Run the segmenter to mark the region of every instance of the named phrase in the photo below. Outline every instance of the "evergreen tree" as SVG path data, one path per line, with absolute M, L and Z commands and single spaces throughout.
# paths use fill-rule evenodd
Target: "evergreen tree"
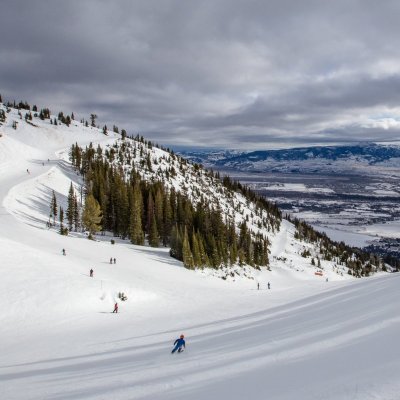
M 50 218 L 53 218 L 53 226 L 55 223 L 55 218 L 57 217 L 58 213 L 58 208 L 56 196 L 54 191 L 53 189 L 52 196 L 52 197 L 50 205 Z
M 190 247 L 189 239 L 188 234 L 186 226 L 184 230 L 184 235 L 182 245 L 182 253 L 183 263 L 185 267 L 189 269 L 193 269 L 194 267 L 194 262 L 192 253 Z
M 163 221 L 164 212 L 163 214 L 163 195 L 162 191 L 160 187 L 158 187 L 156 193 L 154 200 L 154 213 L 156 224 L 156 225 L 160 239 L 164 237 L 163 230 L 164 226 Z
M 182 253 L 182 237 L 179 228 L 177 224 L 175 224 L 171 232 L 171 236 L 170 247 L 171 245 L 170 254 L 171 256 L 181 261 L 183 260 Z
M 149 245 L 152 247 L 158 247 L 159 245 L 159 237 L 156 221 L 154 213 L 153 215 L 149 230 L 149 238 L 148 236 Z
M 82 215 L 82 223 L 85 228 L 89 231 L 89 239 L 93 239 L 93 236 L 96 232 L 101 230 L 102 212 L 99 204 L 92 194 L 89 194 L 86 196 L 84 209 Z
M 144 245 L 144 235 L 142 227 L 143 200 L 139 185 L 135 185 L 132 192 L 131 199 L 131 206 L 130 217 L 129 232 L 130 239 L 133 244 L 140 245 Z
M 63 226 L 64 218 L 64 212 L 62 207 L 60 205 L 59 212 L 60 229 L 60 234 L 63 235 L 66 233 L 64 229 L 64 224 Z
M 171 232 L 173 224 L 173 211 L 171 206 L 170 195 L 169 197 L 166 193 L 163 199 L 164 206 L 163 207 L 163 218 L 162 239 L 163 245 L 166 246 L 170 242 Z
M 193 263 L 194 267 L 200 267 L 202 266 L 202 262 L 201 257 L 199 244 L 198 240 L 197 235 L 193 229 L 192 236 L 192 247 Z
M 68 227 L 69 231 L 72 231 L 74 220 L 74 216 L 75 212 L 74 207 L 75 209 L 75 203 L 74 198 L 75 200 L 74 190 L 72 182 L 71 181 L 67 202 L 67 209 L 66 216 L 67 214 Z
M 92 114 L 90 115 L 91 125 L 92 127 L 96 127 L 96 122 L 97 116 L 96 114 Z
M 74 221 L 75 231 L 78 231 L 80 227 L 80 213 L 78 201 L 78 200 L 75 194 L 74 197 L 74 214 L 73 219 Z
M 210 262 L 206 252 L 205 250 L 204 241 L 201 235 L 199 233 L 197 236 L 199 246 L 200 258 L 201 261 L 200 264 L 201 267 L 206 267 L 210 266 Z
M 148 195 L 147 209 L 147 213 L 146 228 L 147 232 L 150 232 L 150 230 L 152 222 L 154 215 L 154 202 L 152 192 L 151 194 L 151 190 Z

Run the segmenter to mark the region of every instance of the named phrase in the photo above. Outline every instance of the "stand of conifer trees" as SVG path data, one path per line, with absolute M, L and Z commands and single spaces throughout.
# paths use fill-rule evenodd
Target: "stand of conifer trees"
M 290 216 L 288 219 L 293 222 L 296 228 L 295 238 L 300 240 L 318 244 L 320 254 L 325 260 L 338 262 L 337 264 L 346 266 L 351 274 L 357 277 L 368 276 L 372 273 L 377 271 L 381 267 L 381 262 L 380 258 L 371 253 L 365 252 L 358 248 L 346 245 L 343 241 L 339 242 L 332 241 L 326 234 L 317 231 L 307 223 L 296 218 L 291 220 Z
M 105 151 L 100 147 L 95 148 L 91 145 L 84 150 L 77 145 L 73 145 L 70 154 L 71 161 L 84 177 L 87 195 L 93 195 L 99 204 L 103 215 L 102 230 L 112 232 L 116 236 L 130 239 L 133 244 L 143 245 L 146 238 L 149 245 L 155 247 L 162 245 L 171 247 L 170 253 L 172 257 L 182 260 L 186 268 L 207 267 L 217 268 L 223 265 L 238 264 L 247 264 L 257 268 L 268 265 L 269 241 L 262 234 L 253 235 L 243 221 L 238 234 L 232 221 L 224 221 L 222 211 L 216 206 L 210 206 L 199 201 L 195 207 L 187 196 L 172 189 L 170 190 L 160 181 L 144 181 L 138 172 L 132 167 L 128 174 L 124 168 L 124 157 L 118 155 L 112 148 Z M 145 156 L 144 168 L 151 169 Z M 116 165 L 113 162 L 118 156 L 120 163 Z

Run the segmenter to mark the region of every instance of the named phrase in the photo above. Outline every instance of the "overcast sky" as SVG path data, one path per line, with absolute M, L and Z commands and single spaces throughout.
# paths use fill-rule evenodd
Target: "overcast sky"
M 381 141 L 400 139 L 400 1 L 339 0 L 291 1 L 212 0 L 72 1 L 21 1 L 0 2 L 0 92 L 5 100 L 20 99 L 43 106 L 49 106 L 53 113 L 74 111 L 78 118 L 88 118 L 90 113 L 98 113 L 100 124 L 115 124 L 131 133 L 139 133 L 164 145 L 254 149 L 368 140 Z

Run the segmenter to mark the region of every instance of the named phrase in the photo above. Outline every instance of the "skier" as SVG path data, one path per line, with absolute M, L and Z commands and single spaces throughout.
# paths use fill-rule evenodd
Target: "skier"
M 270 289 L 270 282 L 268 282 L 268 289 Z
M 116 258 L 113 259 L 114 264 L 116 264 Z
M 110 264 L 112 264 L 112 260 L 113 261 L 111 256 L 110 260 Z
M 66 253 L 66 252 L 64 248 L 62 249 L 62 253 L 65 257 Z
M 257 286 L 257 290 L 260 290 L 260 285 L 258 281 Z
M 185 343 L 184 336 L 185 335 L 181 334 L 179 339 L 176 339 L 174 343 L 174 347 L 175 346 L 171 353 L 172 354 L 178 351 L 178 353 L 183 352 L 183 351 L 185 348 Z
M 90 277 L 93 277 L 93 269 L 90 269 Z
M 30 174 L 29 169 L 26 170 L 28 174 Z
M 115 303 L 113 312 L 111 313 L 118 313 L 118 303 Z

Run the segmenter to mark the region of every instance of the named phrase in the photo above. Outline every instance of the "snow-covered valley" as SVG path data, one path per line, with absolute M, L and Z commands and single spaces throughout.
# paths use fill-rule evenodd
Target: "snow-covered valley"
M 321 146 L 251 152 L 223 151 L 181 151 L 182 155 L 217 170 L 222 174 L 226 173 L 250 187 L 258 193 L 277 203 L 282 211 L 307 222 L 336 241 L 344 240 L 351 245 L 363 248 L 388 258 L 400 258 L 400 190 L 400 142 L 382 143 L 372 143 L 364 142 L 351 145 Z
M 371 399 L 394 400 L 399 398 L 400 383 L 397 377 L 400 361 L 398 338 L 400 331 L 400 317 L 398 312 L 400 275 L 381 273 L 369 278 L 355 279 L 326 268 L 323 277 L 316 275 L 306 260 L 299 256 L 291 224 L 284 221 L 272 244 L 271 270 L 254 271 L 251 279 L 237 277 L 225 280 L 215 277 L 208 271 L 190 271 L 168 254 L 168 249 L 136 246 L 116 238 L 112 245 L 109 236 L 97 236 L 97 241 L 90 241 L 80 232 L 62 236 L 46 226 L 52 190 L 65 204 L 71 180 L 78 189 L 81 179 L 65 161 L 71 143 L 113 143 L 117 134 L 102 135 L 97 129 L 86 128 L 79 124 L 51 126 L 46 122 L 37 121 L 38 128 L 21 121 L 17 129 L 12 129 L 13 110 L 4 125 L 0 127 L 0 267 L 1 331 L 0 392 L 5 400 L 54 399 L 243 399 L 366 400 Z M 185 334 L 187 349 L 181 354 L 171 355 L 172 343 L 181 333 Z M 120 303 L 119 314 L 111 313 L 119 292 L 124 292 L 129 300 Z M 93 279 L 88 275 L 91 268 L 95 271 Z M 115 264 L 109 264 L 110 257 L 117 259 Z

